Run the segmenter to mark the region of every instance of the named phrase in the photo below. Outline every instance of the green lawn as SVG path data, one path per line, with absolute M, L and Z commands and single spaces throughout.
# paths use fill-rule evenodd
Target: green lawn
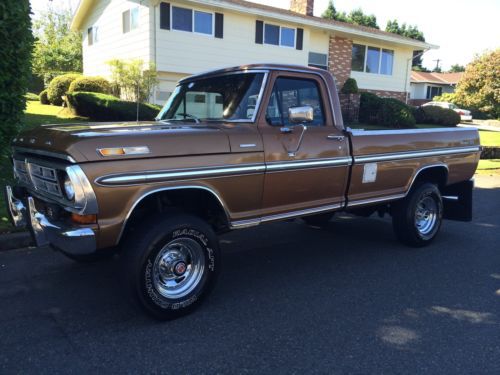
M 73 116 L 65 109 L 61 107 L 49 105 L 43 105 L 36 101 L 28 101 L 23 124 L 23 129 L 31 128 L 42 124 L 61 123 L 76 123 L 86 121 L 86 119 Z M 0 233 L 5 232 L 14 231 L 14 230 L 7 218 L 6 211 L 5 202 L 3 198 L 3 191 L 5 184 L 12 184 L 12 168 L 9 160 L 0 160 L 0 186 L 2 190 L 2 197 L 0 200 Z

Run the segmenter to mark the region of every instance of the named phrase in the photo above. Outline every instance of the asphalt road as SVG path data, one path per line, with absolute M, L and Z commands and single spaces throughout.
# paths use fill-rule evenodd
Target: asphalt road
M 431 247 L 416 250 L 404 247 L 395 241 L 389 220 L 342 217 L 334 219 L 326 230 L 314 230 L 298 221 L 274 224 L 228 234 L 221 238 L 224 255 L 224 268 L 215 291 L 200 309 L 190 316 L 172 322 L 160 323 L 145 316 L 123 297 L 116 260 L 90 265 L 79 265 L 48 249 L 25 249 L 0 253 L 0 373 L 69 373 L 98 372 L 117 373 L 392 373 L 477 374 L 500 374 L 500 190 L 491 187 L 500 183 L 485 180 L 475 192 L 475 219 L 472 223 L 445 222 L 440 235 Z

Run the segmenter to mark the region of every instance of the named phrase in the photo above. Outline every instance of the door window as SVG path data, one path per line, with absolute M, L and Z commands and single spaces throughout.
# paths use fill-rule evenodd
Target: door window
M 320 93 L 319 87 L 316 81 L 308 79 L 288 78 L 280 77 L 276 79 L 266 113 L 266 119 L 269 124 L 275 126 L 291 126 L 295 125 L 288 120 L 288 111 L 290 107 L 311 106 L 314 112 L 314 117 L 313 121 L 307 123 L 308 126 L 321 126 L 325 125 L 324 108 Z

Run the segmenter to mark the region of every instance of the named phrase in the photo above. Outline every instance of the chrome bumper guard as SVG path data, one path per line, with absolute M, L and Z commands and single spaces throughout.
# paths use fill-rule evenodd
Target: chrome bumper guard
M 15 197 L 10 186 L 5 186 L 5 193 L 8 212 L 12 224 L 16 227 L 25 227 L 29 229 L 37 247 L 45 246 L 49 245 L 55 249 L 71 254 L 79 255 L 95 253 L 96 249 L 96 241 L 94 231 L 90 228 L 72 227 L 58 223 L 51 222 L 46 216 L 36 210 L 34 199 L 30 196 L 27 196 L 25 205 L 22 200 Z

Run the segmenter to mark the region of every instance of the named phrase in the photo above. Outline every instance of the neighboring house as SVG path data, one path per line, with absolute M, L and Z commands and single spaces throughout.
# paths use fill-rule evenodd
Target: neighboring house
M 109 67 L 106 62 L 114 58 L 126 59 L 139 58 L 147 62 L 155 62 L 159 74 L 160 84 L 154 95 L 154 102 L 163 103 L 174 89 L 177 81 L 182 77 L 215 68 L 259 62 L 307 65 L 327 69 L 334 73 L 339 89 L 349 77 L 355 78 L 360 89 L 405 101 L 408 97 L 412 56 L 414 51 L 438 47 L 384 31 L 313 17 L 313 0 L 291 0 L 291 11 L 241 0 L 173 0 L 169 1 L 151 0 L 81 0 L 72 20 L 72 29 L 81 31 L 83 35 L 83 57 L 84 75 L 109 75 Z
M 454 93 L 457 84 L 463 74 L 462 72 L 454 73 L 432 73 L 412 71 L 410 85 L 411 85 L 410 98 L 410 104 L 419 105 L 432 101 L 433 97 L 438 96 L 444 93 Z

